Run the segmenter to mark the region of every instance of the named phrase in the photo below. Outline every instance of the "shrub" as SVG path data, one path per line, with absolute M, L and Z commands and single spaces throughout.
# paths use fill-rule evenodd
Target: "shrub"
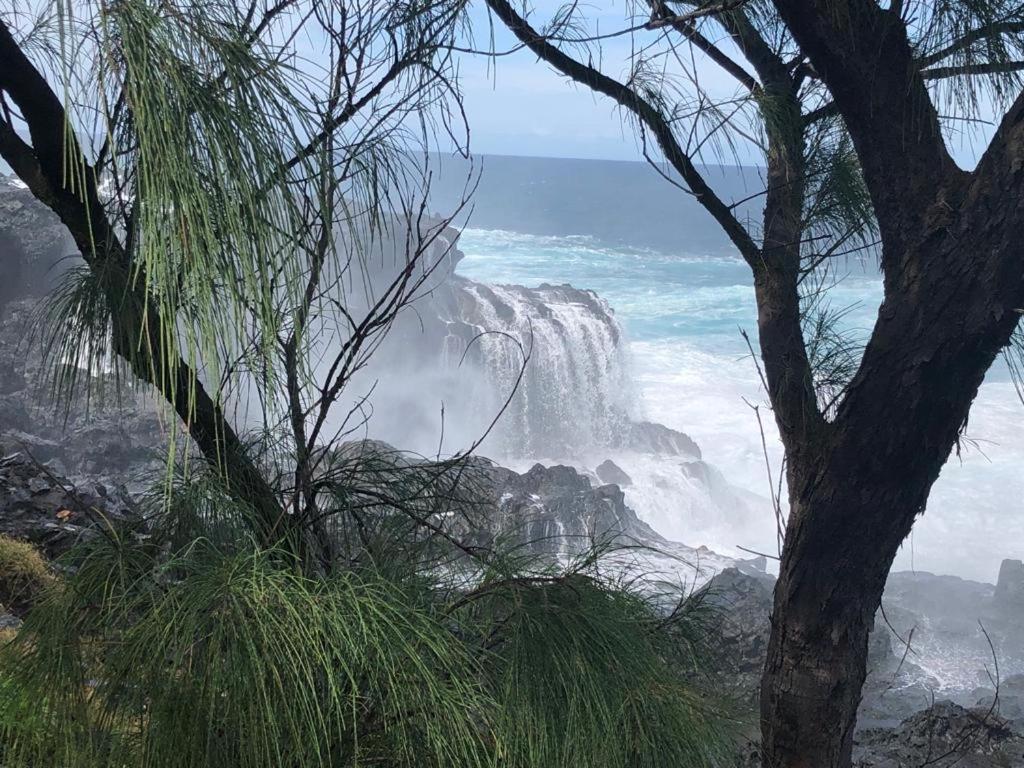
M 5 744 L 4 766 L 38 765 L 246 768 L 379 765 L 414 768 L 561 768 L 569 764 L 601 768 L 714 768 L 728 764 L 731 721 L 687 679 L 697 656 L 685 626 L 698 620 L 681 611 L 667 622 L 640 593 L 580 569 L 507 575 L 457 589 L 421 572 L 410 579 L 374 569 L 346 567 L 323 577 L 303 576 L 285 554 L 249 546 L 227 551 L 200 537 L 173 557 L 152 543 L 113 537 L 92 542 L 62 590 L 52 590 L 31 612 L 17 641 L 0 656 L 5 702 L 0 705 L 0 743 Z
M 45 560 L 35 547 L 30 544 L 4 535 L 0 535 L 0 605 L 20 618 L 52 581 L 53 577 Z

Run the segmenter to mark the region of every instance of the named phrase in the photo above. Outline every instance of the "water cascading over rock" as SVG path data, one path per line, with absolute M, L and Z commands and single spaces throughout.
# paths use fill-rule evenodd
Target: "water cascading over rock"
M 620 344 L 621 332 L 607 303 L 591 291 L 545 284 L 535 288 L 459 281 L 461 320 L 480 330 L 476 353 L 494 394 L 502 399 L 518 387 L 503 416 L 499 432 L 500 449 L 508 455 L 537 457 L 570 456 L 586 450 L 619 444 L 629 427 L 630 386 L 624 350 Z

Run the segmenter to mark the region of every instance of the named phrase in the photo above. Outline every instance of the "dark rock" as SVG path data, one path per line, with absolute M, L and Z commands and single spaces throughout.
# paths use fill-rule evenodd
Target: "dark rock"
M 1019 615 L 1024 613 L 1024 562 L 1017 560 L 1006 559 L 1001 562 L 994 598 L 994 604 L 998 610 L 1009 613 L 1014 611 Z
M 109 376 L 93 377 L 90 397 L 73 397 L 71 401 L 53 399 L 42 366 L 41 352 L 30 330 L 36 319 L 38 299 L 22 299 L 10 302 L 0 310 L 0 373 L 0 416 L 0 453 L 24 452 L 36 461 L 48 463 L 58 472 L 74 480 L 105 481 L 112 484 L 137 482 L 139 486 L 148 484 L 148 477 L 157 474 L 170 439 L 161 424 L 156 402 L 145 387 L 112 380 Z
M 755 574 L 727 567 L 712 579 L 706 589 L 706 598 L 710 604 L 720 609 L 718 623 L 715 628 L 715 646 L 717 653 L 714 672 L 716 681 L 735 697 L 748 704 L 755 704 L 759 696 L 760 678 L 766 658 L 773 598 L 774 578 L 765 574 Z
M 331 451 L 346 472 L 353 472 L 347 490 L 357 494 L 360 483 L 374 483 L 373 472 L 386 483 L 389 473 L 378 471 L 380 467 L 422 473 L 420 477 L 435 476 L 439 485 L 425 496 L 443 495 L 451 502 L 440 516 L 430 510 L 438 527 L 459 540 L 476 547 L 509 547 L 544 557 L 571 555 L 586 550 L 595 542 L 612 542 L 661 544 L 665 541 L 625 505 L 623 492 L 618 486 L 609 484 L 592 487 L 590 479 L 571 467 L 560 465 L 547 467 L 538 463 L 523 474 L 498 466 L 483 457 L 469 457 L 454 470 L 440 471 L 442 466 L 397 449 L 381 441 L 363 440 L 343 444 Z M 458 491 L 443 486 L 444 477 L 459 477 Z
M 61 272 L 71 266 L 73 261 L 66 258 L 76 252 L 70 235 L 54 213 L 43 205 L 23 186 L 0 176 L 0 262 L 4 269 L 4 278 L 0 286 L 0 312 L 7 302 L 26 296 L 40 296 L 52 287 Z
M 854 763 L 857 768 L 906 768 L 929 765 L 941 768 L 955 765 L 964 768 L 1001 768 L 1024 765 L 1024 736 L 1005 719 L 984 709 L 968 709 L 949 701 L 941 701 L 909 717 L 896 727 L 869 729 L 860 732 L 855 744 Z
M 975 707 L 987 710 L 994 707 L 995 713 L 1011 721 L 1019 728 L 1024 729 L 1024 675 L 1019 674 L 1009 676 L 999 682 L 998 697 L 994 689 L 980 689 L 975 691 L 973 696 Z
M 492 538 L 510 537 L 529 551 L 547 554 L 569 554 L 584 550 L 597 541 L 612 541 L 658 543 L 664 540 L 625 505 L 623 492 L 616 484 L 592 487 L 589 479 L 570 467 L 557 465 L 548 467 L 538 464 L 522 475 L 500 467 L 493 467 L 486 471 L 487 481 L 484 486 L 495 512 L 486 535 Z
M 657 423 L 642 421 L 630 423 L 626 431 L 621 447 L 644 453 L 649 453 L 684 456 L 699 460 L 701 456 L 700 448 L 695 441 L 686 434 Z
M 44 555 L 52 559 L 62 554 L 84 537 L 97 535 L 96 526 L 125 524 L 138 528 L 142 525 L 141 516 L 124 489 L 110 489 L 101 484 L 91 483 L 74 484 L 23 454 L 13 454 L 0 459 L 0 534 L 27 541 L 37 546 Z
M 606 484 L 612 484 L 626 487 L 631 485 L 632 481 L 629 475 L 617 465 L 609 459 L 597 466 L 595 471 L 600 481 Z
M 22 627 L 22 620 L 10 613 L 7 613 L 2 605 L 0 605 L 0 632 L 7 631 L 16 631 Z M 2 644 L 2 639 L 0 639 L 0 644 Z

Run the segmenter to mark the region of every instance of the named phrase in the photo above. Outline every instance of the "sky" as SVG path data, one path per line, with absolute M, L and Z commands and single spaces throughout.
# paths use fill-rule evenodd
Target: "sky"
M 567 80 L 526 50 L 494 58 L 478 55 L 460 56 L 460 80 L 471 129 L 471 148 L 474 153 L 624 160 L 643 160 L 631 126 L 625 125 L 613 102 Z M 626 3 L 613 1 L 582 6 L 595 31 L 608 32 L 633 25 L 626 22 Z M 602 42 L 601 47 L 607 74 L 623 75 L 630 53 L 631 40 L 629 35 Z M 732 81 L 715 67 L 697 61 L 702 86 L 715 96 L 729 96 L 736 90 Z M 489 49 L 491 26 L 482 2 L 477 1 L 469 9 L 474 46 Z M 503 51 L 514 48 L 516 40 L 494 19 L 494 50 Z M 538 22 L 547 21 L 562 3 L 557 0 L 538 0 L 533 4 Z M 757 154 L 747 152 L 740 158 L 743 165 L 757 161 Z M 652 34 L 640 32 L 637 39 L 652 39 Z
M 622 160 L 643 160 L 632 127 L 623 124 L 621 115 L 609 98 L 599 96 L 559 75 L 527 50 L 498 57 L 465 54 L 460 56 L 459 69 L 465 109 L 471 128 L 472 153 Z M 966 127 L 966 123 L 947 122 L 947 142 L 954 159 L 964 168 L 973 168 L 995 126 L 972 121 L 969 134 L 953 130 Z M 513 48 L 517 40 L 495 18 L 493 49 L 489 39 L 492 27 L 482 0 L 475 0 L 470 7 L 471 45 L 479 49 L 503 51 Z M 591 24 L 591 31 L 605 33 L 634 25 L 643 19 L 627 22 L 627 0 L 596 1 L 580 6 Z M 714 98 L 727 98 L 736 92 L 735 81 L 699 54 L 692 60 L 702 88 Z M 631 39 L 628 35 L 601 42 L 603 70 L 613 76 L 623 76 L 630 53 Z M 761 152 L 742 142 L 728 160 L 709 156 L 698 160 L 761 166 Z M 563 0 L 536 0 L 530 5 L 539 24 L 550 19 Z M 714 38 L 714 26 L 701 27 L 722 49 L 737 59 L 743 59 L 728 39 Z M 640 31 L 636 36 L 637 42 L 653 40 L 653 33 Z M 979 117 L 991 117 L 992 109 L 983 109 Z

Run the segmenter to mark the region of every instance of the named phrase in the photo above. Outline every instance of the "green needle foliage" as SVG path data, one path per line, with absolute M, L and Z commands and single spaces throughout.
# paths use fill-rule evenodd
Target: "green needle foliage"
M 704 629 L 700 610 L 664 614 L 641 591 L 601 576 L 591 560 L 565 570 L 535 569 L 482 581 L 471 591 L 452 589 L 451 579 L 426 572 L 398 575 L 366 566 L 346 568 L 320 579 L 304 576 L 285 554 L 247 544 L 242 528 L 227 546 L 201 536 L 171 555 L 161 537 L 113 531 L 73 553 L 65 564 L 74 574 L 50 589 L 15 640 L 0 651 L 0 739 L 5 767 L 32 765 L 261 768 L 269 766 L 567 766 L 627 767 L 728 765 L 732 726 L 726 710 L 701 693 L 692 674 L 702 658 L 693 641 Z
M 461 110 L 452 55 L 462 0 L 284 0 L 280 3 L 174 0 L 63 0 L 47 13 L 23 15 L 14 46 L 29 56 L 42 96 L 61 103 L 67 118 L 60 179 L 50 163 L 31 179 L 68 192 L 60 213 L 82 225 L 72 229 L 86 262 L 54 294 L 44 338 L 60 392 L 97 383 L 91 373 L 112 359 L 154 387 L 196 444 L 171 430 L 168 470 L 148 501 L 149 524 L 141 530 L 108 530 L 69 554 L 61 579 L 47 582 L 18 635 L 0 648 L 0 763 L 6 768 L 53 765 L 87 768 L 358 768 L 565 768 L 715 767 L 728 765 L 731 719 L 699 690 L 701 611 L 666 611 L 664 596 L 602 573 L 602 546 L 566 569 L 482 547 L 477 486 L 486 466 L 464 455 L 431 461 L 345 449 L 364 399 L 342 396 L 399 316 L 429 289 L 450 259 L 452 220 L 426 215 L 433 132 L 452 134 Z M 203 466 L 172 461 L 179 446 L 204 452 Z M 23 118 L 36 136 L 45 130 L 25 98 Z
M 492 655 L 487 664 L 487 674 L 501 704 L 502 727 L 509 733 L 509 751 L 504 764 L 521 767 L 584 765 L 599 768 L 622 766 L 651 767 L 669 765 L 691 767 L 728 764 L 726 713 L 707 700 L 699 700 L 685 674 L 691 670 L 687 644 L 673 631 L 681 628 L 657 615 L 643 597 L 588 573 L 571 572 L 560 577 L 538 582 L 515 579 L 472 602 L 473 619 L 478 622 Z M 691 614 L 683 623 L 700 621 Z

